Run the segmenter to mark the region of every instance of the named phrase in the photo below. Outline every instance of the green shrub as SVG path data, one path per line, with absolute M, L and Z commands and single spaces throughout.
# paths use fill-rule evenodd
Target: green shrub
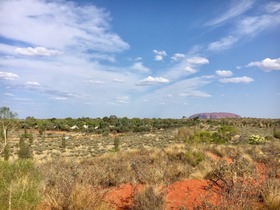
M 187 151 L 185 154 L 186 160 L 188 163 L 194 167 L 198 165 L 201 161 L 205 160 L 205 156 L 202 152 L 194 151 Z
M 275 127 L 273 130 L 273 136 L 276 138 L 280 139 L 280 128 Z
M 223 144 L 227 142 L 225 138 L 222 137 L 224 136 L 221 136 L 218 132 L 214 132 L 216 133 L 213 133 L 211 137 L 212 139 L 212 143 L 219 144 Z
M 193 138 L 194 133 L 193 129 L 191 129 L 187 127 L 181 127 L 183 128 L 179 128 L 176 137 L 179 141 L 183 141 L 188 142 Z
M 249 144 L 262 144 L 266 143 L 266 139 L 263 137 L 259 135 L 251 135 L 249 138 Z
M 66 138 L 65 133 L 62 137 L 61 142 L 61 148 L 64 148 L 65 150 L 66 146 Z
M 4 160 L 7 161 L 8 161 L 10 154 L 10 148 L 8 143 L 4 148 L 3 152 Z
M 120 139 L 116 137 L 115 139 L 114 137 L 114 148 L 113 148 L 115 152 L 119 151 L 120 141 Z
M 32 152 L 30 146 L 25 140 L 26 140 L 25 138 L 25 134 L 23 134 L 20 138 L 19 144 L 18 157 L 20 159 L 25 159 L 32 158 Z
M 196 130 L 192 139 L 193 142 L 196 143 L 210 143 L 212 139 L 211 138 L 211 133 L 207 131 L 202 130 L 198 130 L 197 132 Z
M 15 210 L 30 209 L 36 209 L 37 204 L 40 202 L 41 194 L 42 190 L 41 185 L 41 179 L 39 174 L 34 165 L 31 161 L 25 160 L 20 160 L 13 163 L 10 163 L 6 161 L 1 161 L 0 164 L 0 210 L 4 210 L 11 209 Z
M 219 128 L 218 131 L 218 135 L 220 135 L 220 136 L 222 140 L 222 141 L 227 142 L 229 142 L 232 138 L 234 136 L 238 133 L 236 127 L 230 126 L 223 126 Z

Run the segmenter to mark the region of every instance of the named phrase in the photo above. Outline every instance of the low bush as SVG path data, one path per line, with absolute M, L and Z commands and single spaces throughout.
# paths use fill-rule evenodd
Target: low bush
M 278 139 L 280 139 L 280 128 L 278 127 L 274 127 L 273 132 L 273 136 Z
M 266 143 L 266 139 L 263 137 L 259 135 L 251 135 L 249 138 L 249 144 L 262 144 Z
M 42 189 L 41 178 L 38 171 L 32 162 L 28 160 L 20 160 L 13 163 L 10 163 L 6 161 L 0 163 L 0 210 L 4 210 L 11 209 L 15 210 L 30 209 L 36 209 L 37 206 L 41 199 L 42 193 Z
M 261 190 L 261 194 L 264 201 L 268 210 L 280 209 L 280 184 L 279 180 L 273 179 L 268 179 L 263 185 Z
M 195 167 L 201 162 L 204 160 L 205 160 L 205 156 L 202 152 L 196 151 L 188 151 L 185 153 L 185 157 L 188 163 L 194 167 Z
M 154 188 L 151 186 L 149 186 L 144 189 L 142 190 L 144 191 L 137 192 L 134 198 L 132 209 L 133 210 L 152 210 L 150 209 L 157 210 L 161 210 L 163 209 L 164 199 L 164 193 L 160 192 L 156 192 Z

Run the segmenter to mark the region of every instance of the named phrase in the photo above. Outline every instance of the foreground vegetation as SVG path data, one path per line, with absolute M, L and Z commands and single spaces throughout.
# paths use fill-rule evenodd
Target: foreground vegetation
M 7 141 L 1 153 L 0 170 L 0 210 L 13 209 L 76 209 L 171 209 L 170 204 L 167 198 L 173 183 L 185 180 L 206 180 L 208 184 L 203 193 L 197 196 L 203 198 L 201 202 L 192 204 L 192 209 L 280 209 L 280 121 L 265 119 L 236 119 L 216 120 L 182 119 L 178 120 L 166 119 L 136 119 L 118 118 L 114 116 L 101 119 L 59 119 L 39 120 L 32 118 L 20 120 L 9 121 L 10 130 L 3 136 L 3 129 L 1 136 L 1 142 Z M 131 197 L 129 201 L 123 200 L 121 205 L 112 200 L 112 190 L 125 184 L 132 186 Z M 177 206 L 176 209 L 189 209 L 189 206 Z M 213 203 L 213 196 L 217 199 Z

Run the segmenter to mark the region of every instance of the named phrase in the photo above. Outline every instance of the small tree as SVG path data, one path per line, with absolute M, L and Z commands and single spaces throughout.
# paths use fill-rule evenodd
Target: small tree
M 5 162 L 6 161 L 8 161 L 10 156 L 10 148 L 8 144 L 7 144 L 4 149 L 3 152 Z
M 120 139 L 116 137 L 115 139 L 114 137 L 114 150 L 115 152 L 119 151 L 120 141 Z
M 25 134 L 22 134 L 19 141 L 19 145 L 18 158 L 21 159 L 25 159 L 32 158 L 32 152 L 30 148 L 30 146 L 26 141 L 27 138 Z
M 8 139 L 8 131 L 15 127 L 16 127 L 16 123 L 15 119 L 17 116 L 17 114 L 10 111 L 9 107 L 1 107 L 0 110 L 0 156 L 4 151 L 9 142 Z
M 61 148 L 65 149 L 66 147 L 66 137 L 64 133 L 61 140 Z

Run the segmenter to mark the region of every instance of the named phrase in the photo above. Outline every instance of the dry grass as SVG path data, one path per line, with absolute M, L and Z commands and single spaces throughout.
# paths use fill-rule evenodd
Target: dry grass
M 131 209 L 134 210 L 152 210 L 150 209 L 157 210 L 161 210 L 163 209 L 164 201 L 164 193 L 162 192 L 157 191 L 151 186 L 147 186 L 146 188 L 141 191 L 136 193 L 135 197 L 134 195 L 134 200 L 133 205 Z
M 262 187 L 261 192 L 261 194 L 265 202 L 267 209 L 271 210 L 275 210 L 280 209 L 280 184 L 279 180 L 275 179 L 270 179 L 266 181 Z

